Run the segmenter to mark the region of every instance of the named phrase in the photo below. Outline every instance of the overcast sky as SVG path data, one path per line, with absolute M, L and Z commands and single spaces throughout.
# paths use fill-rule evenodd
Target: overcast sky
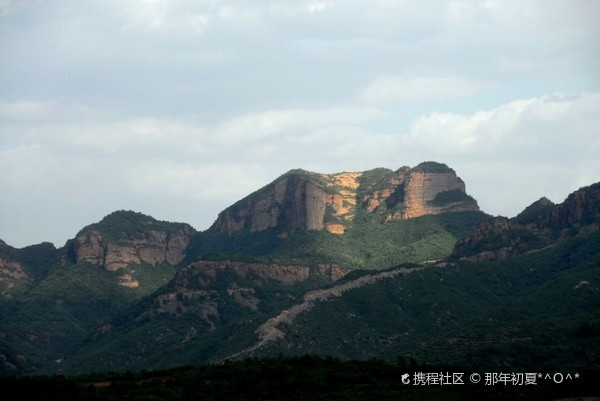
M 48 240 L 60 247 L 83 227 L 118 209 L 135 210 L 163 220 L 188 222 L 200 230 L 208 228 L 221 210 L 293 168 L 328 173 L 409 166 L 428 160 L 443 162 L 455 169 L 484 212 L 511 217 L 544 195 L 559 203 L 572 191 L 600 180 L 600 2 L 592 0 L 412 1 L 355 0 L 335 1 L 172 1 L 150 0 L 126 1 L 0 1 L 0 238 L 16 248 Z

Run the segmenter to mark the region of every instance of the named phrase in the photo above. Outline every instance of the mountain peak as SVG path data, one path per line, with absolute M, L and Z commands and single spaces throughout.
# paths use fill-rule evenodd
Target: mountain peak
M 297 231 L 326 230 L 334 234 L 343 234 L 351 225 L 358 212 L 383 222 L 395 219 L 407 219 L 432 214 L 461 211 L 478 211 L 477 201 L 466 194 L 464 182 L 445 164 L 428 161 L 420 164 L 413 168 L 402 167 L 396 171 L 380 168 L 362 172 L 347 172 L 332 174 L 320 174 L 299 169 L 291 170 L 274 181 L 221 212 L 211 229 L 230 235 L 243 232 L 257 232 L 273 228 L 283 237 Z
M 493 259 L 503 259 L 513 254 L 529 253 L 535 252 L 581 234 L 597 231 L 600 225 L 600 182 L 590 186 L 582 188 L 570 194 L 562 204 L 555 204 L 548 199 L 544 197 L 533 203 L 517 216 L 511 219 L 500 217 L 487 221 L 473 227 L 471 235 L 461 240 L 456 244 L 452 258 L 473 261 L 479 261 Z
M 521 213 L 516 216 L 514 220 L 522 224 L 532 223 L 540 219 L 544 214 L 548 214 L 552 209 L 555 205 L 552 201 L 545 197 L 544 196 L 525 208 Z
M 105 216 L 100 222 L 89 225 L 80 231 L 70 245 L 73 262 L 101 265 L 110 270 L 116 270 L 131 264 L 149 264 L 153 265 L 162 263 L 179 264 L 185 257 L 190 238 L 196 231 L 186 223 L 174 223 L 157 220 L 150 216 L 131 211 L 120 210 Z
M 454 170 L 450 168 L 445 164 L 432 161 L 424 161 L 410 170 L 415 172 L 434 173 L 454 173 Z
M 151 216 L 142 213 L 129 210 L 117 210 L 105 216 L 100 222 L 100 223 L 123 219 L 136 220 L 141 220 L 158 221 Z

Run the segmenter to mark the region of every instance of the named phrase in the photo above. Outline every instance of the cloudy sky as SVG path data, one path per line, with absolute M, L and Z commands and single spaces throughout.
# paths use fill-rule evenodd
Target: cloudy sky
M 385 167 L 393 169 L 427 160 L 443 162 L 455 169 L 486 213 L 512 216 L 543 195 L 559 203 L 573 190 L 600 180 L 600 2 L 592 0 L 389 1 L 379 0 L 310 1 L 230 0 L 180 1 L 153 0 L 69 1 L 0 0 L 0 238 L 16 248 L 48 240 L 60 247 L 81 228 L 118 209 L 136 210 L 163 220 L 188 222 L 198 229 L 208 228 L 219 211 L 294 167 L 329 173 Z

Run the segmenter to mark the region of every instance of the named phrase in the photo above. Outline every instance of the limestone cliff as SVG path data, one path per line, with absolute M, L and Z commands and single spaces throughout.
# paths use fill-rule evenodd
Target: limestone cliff
M 175 265 L 183 261 L 186 255 L 187 249 L 191 236 L 195 234 L 195 230 L 187 224 L 162 222 L 139 213 L 119 211 L 106 216 L 101 222 L 89 226 L 80 231 L 74 239 L 67 244 L 72 263 L 85 263 L 102 266 L 109 270 L 116 270 L 133 264 L 137 265 L 146 264 L 154 265 L 164 263 Z
M 500 217 L 495 218 L 475 226 L 469 236 L 457 242 L 451 258 L 472 261 L 479 261 L 495 259 L 503 259 L 513 254 L 522 253 L 530 253 L 546 247 L 552 246 L 561 241 L 578 235 L 596 231 L 600 228 L 600 182 L 587 187 L 583 188 L 569 195 L 563 203 L 556 205 L 546 198 L 542 198 L 526 208 L 523 212 L 511 219 Z
M 325 229 L 334 234 L 342 234 L 348 229 L 358 213 L 364 212 L 373 216 L 383 216 L 384 220 L 413 218 L 425 215 L 451 212 L 479 210 L 476 201 L 465 193 L 465 183 L 446 165 L 433 162 L 424 162 L 414 168 L 403 167 L 396 171 L 377 169 L 364 172 L 349 172 L 334 174 L 320 174 L 299 170 L 292 170 L 266 186 L 221 212 L 211 229 L 230 235 L 243 232 L 257 232 L 274 228 L 282 238 L 297 231 L 321 230 Z

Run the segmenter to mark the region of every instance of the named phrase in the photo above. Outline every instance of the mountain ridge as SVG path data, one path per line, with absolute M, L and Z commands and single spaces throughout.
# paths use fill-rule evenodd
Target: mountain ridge
M 575 289 L 570 301 L 584 307 L 579 314 L 562 313 L 574 322 L 561 326 L 560 335 L 572 339 L 568 331 L 590 316 L 591 336 L 595 335 L 595 288 L 600 287 L 594 278 L 600 208 L 599 183 L 578 190 L 557 206 L 542 197 L 512 219 L 494 218 L 480 211 L 475 201 L 465 193 L 463 182 L 451 168 L 441 163 L 427 162 L 393 171 L 381 168 L 358 173 L 318 174 L 295 169 L 230 206 L 241 210 L 253 204 L 260 218 L 245 214 L 241 232 L 220 231 L 217 224 L 199 233 L 186 223 L 162 222 L 138 212 L 118 211 L 83 229 L 61 249 L 47 243 L 19 249 L 0 243 L 0 373 L 79 372 L 95 369 L 159 368 L 176 364 L 225 360 L 250 349 L 259 356 L 284 352 L 332 352 L 339 356 L 366 358 L 386 350 L 407 351 L 396 341 L 406 335 L 414 345 L 419 334 L 428 345 L 419 349 L 420 358 L 443 342 L 439 329 L 448 326 L 459 343 L 470 344 L 473 333 L 462 331 L 460 323 L 473 321 L 462 310 L 488 314 L 492 301 L 503 301 L 509 310 L 519 309 L 512 304 L 531 291 L 552 294 L 555 286 Z M 260 328 L 295 308 L 301 308 L 290 324 L 277 324 L 273 327 L 287 334 L 261 345 Z M 318 326 L 333 323 L 347 332 L 318 334 Z M 502 257 L 467 259 L 483 252 L 507 253 Z M 517 265 L 499 273 L 495 271 L 505 258 Z M 542 272 L 519 270 L 530 262 L 543 267 Z M 515 294 L 510 283 L 514 280 L 526 280 Z M 550 303 L 544 297 L 532 299 L 539 308 Z M 324 294 L 316 303 L 306 299 L 311 293 Z M 377 322 L 379 317 L 390 321 L 390 328 Z M 504 337 L 512 329 L 499 325 Z M 399 274 L 409 268 L 415 274 Z M 484 323 L 492 331 L 495 324 Z
M 258 232 L 273 228 L 278 229 L 280 237 L 286 237 L 297 231 L 326 230 L 334 234 L 344 234 L 360 212 L 382 215 L 384 220 L 407 219 L 428 215 L 456 211 L 480 211 L 477 202 L 465 193 L 465 184 L 454 171 L 444 164 L 433 162 L 424 162 L 414 168 L 402 167 L 395 171 L 380 168 L 361 172 L 347 172 L 332 174 L 321 174 L 298 169 L 292 170 L 255 192 L 245 197 L 220 213 L 215 222 L 209 229 L 230 235 L 246 232 Z
M 600 227 L 600 183 L 596 183 L 589 186 L 583 187 L 572 193 L 561 204 L 555 204 L 544 197 L 528 206 L 519 214 L 513 218 L 497 217 L 474 226 L 471 234 L 463 239 L 457 242 L 451 258 L 474 261 L 498 259 L 504 259 L 513 254 L 535 252 L 555 244 L 563 239 L 572 237 L 582 233 L 599 231 Z

